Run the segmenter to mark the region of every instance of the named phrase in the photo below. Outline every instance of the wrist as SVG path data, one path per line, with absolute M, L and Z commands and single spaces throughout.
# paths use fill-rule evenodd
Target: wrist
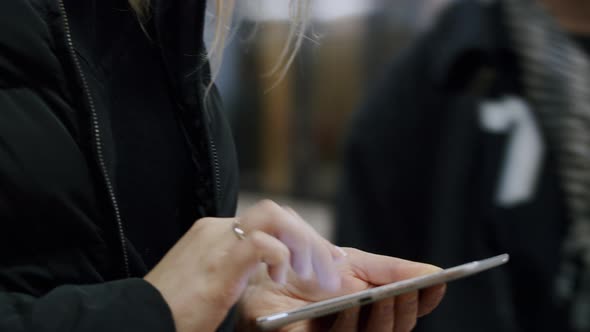
M 216 331 L 218 327 L 221 323 L 225 314 L 222 310 L 215 310 L 215 306 L 199 298 L 192 292 L 175 287 L 166 287 L 152 276 L 148 275 L 143 279 L 158 291 L 169 310 L 177 332 L 201 332 Z

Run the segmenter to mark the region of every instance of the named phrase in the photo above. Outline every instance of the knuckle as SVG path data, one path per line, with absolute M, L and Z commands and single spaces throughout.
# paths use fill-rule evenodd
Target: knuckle
M 252 233 L 249 237 L 251 244 L 256 252 L 266 252 L 274 257 L 278 258 L 281 260 L 290 258 L 290 252 L 286 245 L 279 241 L 269 237 L 265 232 L 257 231 Z
M 263 200 L 258 203 L 257 208 L 259 212 L 259 227 L 265 231 L 269 232 L 270 234 L 275 235 L 282 233 L 288 225 L 287 221 L 289 217 L 287 212 L 275 202 L 270 200 Z
M 269 199 L 266 199 L 259 201 L 257 204 L 258 207 L 264 210 L 267 210 L 271 211 L 280 208 L 277 203 Z
M 283 212 L 282 208 L 276 203 L 274 201 L 266 199 L 267 200 L 263 200 L 258 203 L 258 207 L 263 211 L 265 215 L 271 219 L 275 220 L 279 218 Z

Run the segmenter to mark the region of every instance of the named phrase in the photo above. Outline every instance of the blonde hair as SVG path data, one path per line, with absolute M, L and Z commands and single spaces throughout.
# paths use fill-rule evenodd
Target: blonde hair
M 291 10 L 292 22 L 291 29 L 283 50 L 277 61 L 270 71 L 274 74 L 277 73 L 280 80 L 285 76 L 303 42 L 305 30 L 308 24 L 310 7 L 310 0 L 291 0 Z M 219 72 L 223 60 L 223 56 L 229 33 L 229 27 L 234 17 L 235 0 L 215 0 L 215 14 L 216 18 L 215 31 L 215 35 L 208 54 L 208 58 L 211 63 L 213 80 L 215 79 Z M 142 21 L 147 19 L 150 14 L 150 0 L 128 0 L 131 7 Z

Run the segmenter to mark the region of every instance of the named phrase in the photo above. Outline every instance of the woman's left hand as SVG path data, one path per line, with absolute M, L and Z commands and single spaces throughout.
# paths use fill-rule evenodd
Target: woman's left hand
M 256 317 L 267 315 L 296 308 L 331 297 L 348 294 L 381 285 L 439 271 L 440 269 L 431 265 L 423 264 L 385 256 L 376 255 L 353 249 L 345 249 L 347 255 L 340 263 L 339 268 L 341 279 L 341 288 L 336 294 L 323 291 L 316 282 L 302 280 L 292 273 L 287 284 L 281 285 L 274 283 L 263 269 L 252 279 L 240 302 L 240 330 L 253 330 Z M 405 332 L 414 329 L 417 318 L 429 313 L 440 303 L 445 291 L 445 285 L 439 285 L 417 292 L 413 292 L 372 304 L 369 310 L 353 308 L 339 314 L 313 320 L 296 322 L 281 329 L 280 331 L 384 331 Z

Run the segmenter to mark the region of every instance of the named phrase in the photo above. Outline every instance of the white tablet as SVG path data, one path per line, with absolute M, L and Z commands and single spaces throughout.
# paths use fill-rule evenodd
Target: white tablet
M 257 325 L 260 330 L 264 331 L 273 330 L 296 321 L 311 319 L 331 314 L 345 310 L 355 306 L 360 306 L 394 296 L 463 278 L 508 263 L 509 257 L 508 253 L 483 260 L 473 262 L 461 265 L 430 274 L 414 278 L 408 279 L 347 295 L 333 298 L 314 303 L 295 309 L 257 318 Z

